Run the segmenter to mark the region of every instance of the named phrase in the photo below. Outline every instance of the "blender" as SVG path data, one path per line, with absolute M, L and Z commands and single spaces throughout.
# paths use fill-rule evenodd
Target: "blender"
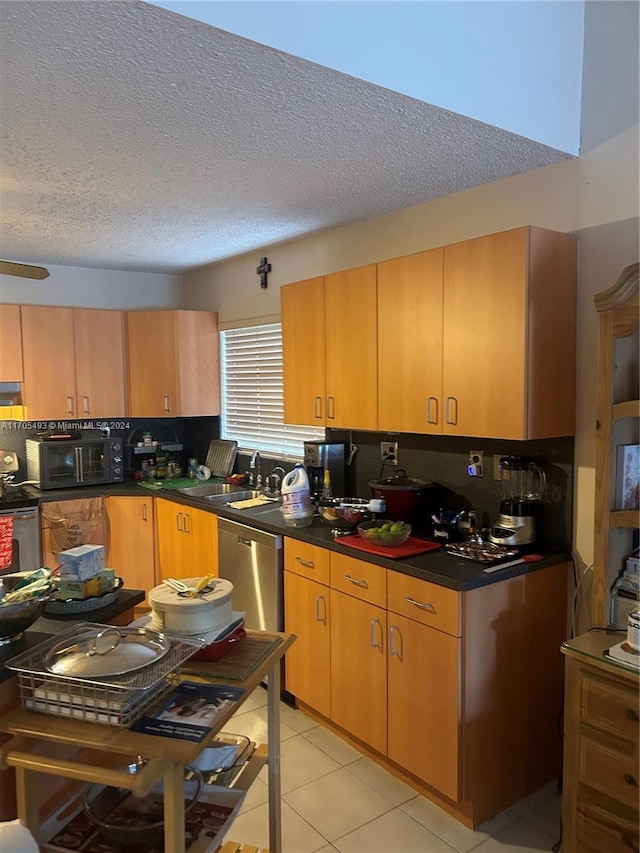
M 497 524 L 491 528 L 489 540 L 495 544 L 511 546 L 525 546 L 535 541 L 535 519 L 536 505 L 541 500 L 546 484 L 546 474 L 533 458 L 514 456 L 507 456 L 500 459 L 501 485 L 501 493 L 500 514 Z

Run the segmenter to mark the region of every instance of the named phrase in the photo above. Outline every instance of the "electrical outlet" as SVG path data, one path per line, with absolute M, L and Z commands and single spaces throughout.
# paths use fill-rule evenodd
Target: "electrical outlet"
M 469 477 L 483 477 L 483 451 L 470 451 L 469 455 L 468 470 Z
M 501 480 L 501 474 L 500 461 L 503 457 L 503 454 L 493 454 L 493 480 Z
M 381 455 L 382 462 L 397 464 L 398 460 L 398 442 L 384 441 L 380 443 Z

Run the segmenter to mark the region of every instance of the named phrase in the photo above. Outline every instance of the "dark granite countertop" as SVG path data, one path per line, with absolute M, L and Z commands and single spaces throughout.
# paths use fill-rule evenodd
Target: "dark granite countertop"
M 329 527 L 317 516 L 309 527 L 295 528 L 286 525 L 278 505 L 242 510 L 234 510 L 222 501 L 211 502 L 206 499 L 189 497 L 170 489 L 150 489 L 135 481 L 128 481 L 124 483 L 105 486 L 80 487 L 44 492 L 33 489 L 41 501 L 62 500 L 110 495 L 159 497 L 182 504 L 214 512 L 221 517 L 227 518 L 254 528 L 287 536 L 374 563 L 381 566 L 460 591 L 470 590 L 571 560 L 571 556 L 567 551 L 546 547 L 538 543 L 533 547 L 534 553 L 542 554 L 544 559 L 535 563 L 522 564 L 490 573 L 485 573 L 481 565 L 463 559 L 450 556 L 442 549 L 399 560 L 382 557 L 351 548 L 333 537 Z

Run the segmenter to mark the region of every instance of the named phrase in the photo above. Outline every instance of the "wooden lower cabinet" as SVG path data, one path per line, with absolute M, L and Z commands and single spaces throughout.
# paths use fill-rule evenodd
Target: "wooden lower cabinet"
M 622 635 L 591 632 L 575 638 L 564 644 L 566 675 L 564 730 L 563 838 L 562 853 L 627 853 L 640 850 L 639 804 L 640 800 L 640 685 L 638 673 L 612 663 L 603 656 L 603 652 L 621 640 Z
M 159 582 L 168 577 L 182 578 L 202 576 L 208 574 L 218 575 L 218 545 L 217 516 L 210 512 L 156 497 L 157 578 Z
M 297 639 L 286 655 L 286 687 L 300 700 L 328 718 L 331 713 L 330 629 L 329 587 L 289 571 L 284 571 L 285 630 L 296 635 Z
M 109 496 L 106 500 L 106 509 L 109 528 L 108 564 L 114 568 L 117 576 L 122 577 L 125 587 L 144 590 L 148 593 L 156 584 L 155 567 L 155 532 L 153 498 L 148 497 Z
M 561 775 L 562 745 L 557 730 L 563 695 L 563 663 L 560 647 L 566 636 L 566 562 L 462 592 L 319 547 L 285 540 L 285 601 L 286 629 L 297 634 L 297 642 L 287 655 L 286 686 L 300 702 L 364 748 L 370 755 L 468 826 L 477 826 Z M 329 607 L 319 630 L 317 600 L 329 592 Z M 323 576 L 324 583 L 310 581 L 311 574 Z M 322 689 L 314 690 L 315 675 L 322 680 Z M 326 559 L 330 566 L 330 588 L 326 582 Z
M 331 589 L 330 599 L 331 615 L 331 720 L 339 726 L 380 753 L 387 754 L 387 617 L 385 609 Z
M 452 800 L 458 800 L 460 787 L 460 739 L 459 735 L 460 705 L 459 677 L 461 662 L 461 639 L 389 612 L 388 617 L 389 652 L 388 657 L 388 743 L 387 754 L 390 759 Z

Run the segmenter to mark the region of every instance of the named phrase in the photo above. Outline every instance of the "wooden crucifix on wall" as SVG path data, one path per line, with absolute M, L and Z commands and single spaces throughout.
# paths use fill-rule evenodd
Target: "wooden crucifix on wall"
M 272 267 L 267 258 L 265 257 L 260 259 L 260 265 L 256 269 L 256 273 L 260 275 L 260 284 L 261 288 L 266 289 L 268 285 L 267 276 L 270 271 L 271 271 Z

